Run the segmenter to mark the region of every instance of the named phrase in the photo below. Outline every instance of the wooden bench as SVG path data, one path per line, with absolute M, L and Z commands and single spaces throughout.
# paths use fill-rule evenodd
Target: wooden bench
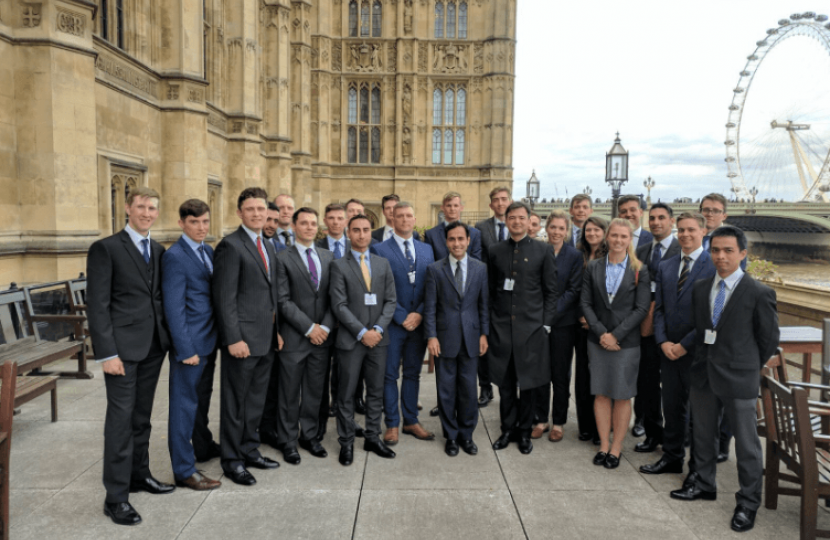
M 0 540 L 5 540 L 9 538 L 9 485 L 10 449 L 12 434 L 13 412 L 16 387 L 15 382 L 17 370 L 16 362 L 8 362 L 0 367 Z
M 16 377 L 16 394 L 14 400 L 14 408 L 17 409 L 22 405 L 48 392 L 51 392 L 51 421 L 55 423 L 58 419 L 57 386 L 57 381 L 59 377 L 47 375 L 45 376 L 20 376 Z

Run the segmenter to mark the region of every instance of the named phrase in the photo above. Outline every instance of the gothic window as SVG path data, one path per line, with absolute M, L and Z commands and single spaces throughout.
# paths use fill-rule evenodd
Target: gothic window
M 116 0 L 116 44 L 118 48 L 124 49 L 124 9 L 123 0 Z
M 360 163 L 367 163 L 368 161 L 369 140 L 368 139 L 368 128 L 364 126 L 360 128 L 359 141 L 360 139 L 359 153 L 359 157 Z
M 348 163 L 357 163 L 357 142 L 356 127 L 350 127 L 348 131 Z
M 349 5 L 349 37 L 357 37 L 358 33 L 358 6 L 356 0 L 352 0 Z
M 109 0 L 100 0 L 100 22 L 101 26 L 100 35 L 103 39 L 108 40 L 109 38 L 109 30 L 108 26 L 109 22 Z
M 444 133 L 444 164 L 452 164 L 453 152 L 453 130 L 447 129 Z
M 457 96 L 456 125 L 462 126 L 466 124 L 466 92 L 463 88 L 459 88 Z
M 448 89 L 445 93 L 445 119 L 444 124 L 449 125 L 453 125 L 454 113 L 454 92 L 452 89 Z
M 376 0 L 373 5 L 372 20 L 372 37 L 381 37 L 382 10 L 382 6 L 380 1 Z
M 451 39 L 455 39 L 456 12 L 456 6 L 454 2 L 448 2 L 447 6 L 446 21 L 446 37 Z
M 122 230 L 128 222 L 128 217 L 125 211 L 125 204 L 128 196 L 131 190 L 136 188 L 138 184 L 138 178 L 133 170 L 125 171 L 120 171 L 111 178 L 111 186 L 112 234 L 114 234 Z
M 454 165 L 461 165 L 465 164 L 466 89 L 459 85 L 447 84 L 435 87 L 433 97 L 433 129 L 432 150 L 433 164 Z
M 435 11 L 435 38 L 443 38 L 444 36 L 443 32 L 444 24 L 444 7 L 443 3 L 439 1 L 440 2 L 436 2 Z
M 380 141 L 381 135 L 380 128 L 374 127 L 372 130 L 371 160 L 371 162 L 376 164 L 380 163 L 380 149 L 381 145 Z
M 433 164 L 441 164 L 441 144 L 442 138 L 440 129 L 434 129 L 433 133 L 433 137 L 432 152 L 433 156 L 432 160 Z
M 364 87 L 360 91 L 360 122 L 363 124 L 369 124 L 369 92 L 368 88 Z
M 443 1 L 437 1 L 435 9 L 434 38 L 443 38 L 454 39 L 457 37 L 461 39 L 467 39 L 468 14 L 468 4 L 465 0 L 459 3 L 455 1 L 450 1 L 446 3 L 446 15 L 445 12 L 445 6 Z
M 380 95 L 380 90 L 377 86 L 372 90 L 371 103 L 371 123 L 374 125 L 379 125 L 380 123 L 381 110 Z
M 357 123 L 357 92 L 355 88 L 351 88 L 348 93 L 348 122 L 351 124 Z
M 223 210 L 222 205 L 222 184 L 219 180 L 208 179 L 208 204 L 211 212 L 210 219 L 209 234 L 217 239 L 221 238 Z
M 126 50 L 126 21 L 125 4 L 124 0 L 98 0 L 98 6 L 100 25 L 98 32 L 101 37 L 119 48 Z
M 459 6 L 458 23 L 458 37 L 461 39 L 467 39 L 467 2 L 461 2 Z
M 464 164 L 464 154 L 465 134 L 464 130 L 460 129 L 456 131 L 456 138 L 455 161 L 456 164 Z
M 362 83 L 353 85 L 348 92 L 348 136 L 347 141 L 348 163 L 380 163 L 381 150 L 382 94 L 379 84 Z
M 369 2 L 364 0 L 361 6 L 361 23 L 360 34 L 363 38 L 363 36 L 369 36 L 370 18 L 370 9 Z
M 433 125 L 442 125 L 443 94 L 442 92 L 438 87 L 434 91 L 433 116 Z

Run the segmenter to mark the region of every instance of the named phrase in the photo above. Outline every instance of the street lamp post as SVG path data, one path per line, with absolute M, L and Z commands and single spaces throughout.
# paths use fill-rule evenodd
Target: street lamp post
M 588 186 L 586 185 L 583 191 L 583 193 L 589 197 L 589 199 L 592 193 L 592 189 Z
M 648 189 L 647 196 L 647 204 L 650 208 L 651 204 L 651 200 L 650 193 L 652 189 L 656 184 L 656 183 L 650 176 L 644 181 L 643 185 Z
M 527 182 L 527 198 L 530 204 L 531 210 L 534 208 L 535 202 L 539 200 L 540 194 L 540 183 L 538 179 L 535 174 L 535 170 L 534 169 L 532 175 Z
M 753 186 L 749 191 L 749 193 L 751 197 L 751 206 L 750 213 L 755 215 L 756 211 L 756 197 L 758 193 L 758 190 L 756 186 Z
M 622 147 L 618 131 L 612 149 L 606 155 L 606 175 L 605 180 L 610 186 L 612 190 L 612 217 L 616 218 L 618 214 L 617 203 L 620 196 L 622 187 L 628 180 L 628 163 L 629 153 Z

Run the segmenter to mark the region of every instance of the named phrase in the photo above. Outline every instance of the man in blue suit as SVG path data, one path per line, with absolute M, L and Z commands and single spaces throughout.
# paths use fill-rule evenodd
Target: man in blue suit
M 715 271 L 710 255 L 701 245 L 706 230 L 704 217 L 696 213 L 684 213 L 677 219 L 678 239 L 682 252 L 660 262 L 655 281 L 655 302 L 654 323 L 655 339 L 660 349 L 661 365 L 662 398 L 664 421 L 662 448 L 664 454 L 656 463 L 640 466 L 641 472 L 648 474 L 682 473 L 685 455 L 684 444 L 688 414 L 688 403 L 690 391 L 690 369 L 695 350 L 695 330 L 692 306 L 692 285 L 698 280 L 711 278 Z M 695 466 L 690 458 L 689 469 L 691 478 Z
M 170 354 L 168 443 L 176 484 L 199 491 L 216 489 L 222 484 L 205 476 L 196 470 L 194 449 L 191 443 L 199 402 L 198 388 L 205 367 L 209 362 L 215 365 L 217 332 L 214 321 L 211 299 L 211 284 L 213 249 L 204 243 L 210 224 L 210 209 L 206 203 L 197 199 L 189 199 L 179 207 L 179 224 L 184 234 L 162 256 L 162 287 L 165 314 L 173 344 Z
M 652 233 L 643 229 L 641 223 L 643 213 L 643 209 L 639 195 L 625 195 L 620 198 L 618 202 L 618 213 L 619 217 L 630 221 L 634 230 L 633 237 L 633 241 L 636 249 L 652 243 L 654 239 Z
M 384 404 L 386 431 L 383 441 L 392 446 L 398 443 L 401 408 L 403 415 L 403 432 L 422 440 L 434 440 L 434 434 L 425 430 L 418 421 L 418 409 L 419 379 L 426 348 L 426 342 L 421 324 L 423 316 L 425 278 L 427 267 L 434 262 L 432 250 L 428 245 L 413 238 L 415 219 L 413 206 L 406 202 L 398 202 L 393 212 L 394 233 L 388 240 L 370 247 L 371 252 L 388 260 L 394 277 L 397 301 L 392 323 L 389 328 L 390 344 L 388 348 L 384 388 Z M 403 378 L 400 394 L 400 408 L 397 382 L 401 363 L 403 357 Z
M 479 418 L 476 394 L 477 361 L 488 349 L 489 314 L 487 268 L 485 264 L 468 256 L 471 228 L 455 220 L 445 226 L 446 244 L 450 254 L 428 267 L 425 287 L 424 322 L 430 353 L 435 356 L 438 391 L 439 413 L 446 437 L 445 451 L 450 457 L 458 455 L 460 446 L 467 454 L 476 455 L 478 450 L 471 437 Z
M 425 236 L 425 242 L 432 247 L 435 261 L 446 258 L 449 254 L 447 246 L 446 228 L 447 224 L 460 221 L 463 208 L 461 194 L 451 191 L 444 195 L 442 203 L 442 211 L 444 215 L 444 220 L 436 226 L 426 231 Z M 480 261 L 482 260 L 481 240 L 481 232 L 477 229 L 473 227 L 469 229 L 469 241 L 467 249 L 467 253 L 473 258 Z

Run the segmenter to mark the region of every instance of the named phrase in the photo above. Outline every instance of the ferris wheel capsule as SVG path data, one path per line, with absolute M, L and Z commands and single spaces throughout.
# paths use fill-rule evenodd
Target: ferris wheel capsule
M 828 16 L 823 14 L 821 15 L 817 15 L 815 19 L 816 21 L 821 22 L 828 20 Z
M 769 29 L 766 31 L 768 35 L 774 35 L 778 34 L 778 29 Z
M 787 26 L 792 23 L 787 19 L 782 19 L 778 21 L 778 24 L 781 26 Z
M 801 14 L 795 13 L 790 16 L 790 19 L 794 21 L 796 20 L 800 20 L 802 16 Z
M 803 14 L 802 13 L 802 18 L 805 19 L 814 19 L 816 15 L 815 12 L 808 11 Z
M 740 109 L 741 108 L 737 105 L 733 104 L 729 106 L 729 110 L 732 111 L 736 111 Z
M 767 40 L 759 40 L 761 41 L 757 41 L 756 44 L 758 47 L 762 47 L 767 46 L 768 43 Z

